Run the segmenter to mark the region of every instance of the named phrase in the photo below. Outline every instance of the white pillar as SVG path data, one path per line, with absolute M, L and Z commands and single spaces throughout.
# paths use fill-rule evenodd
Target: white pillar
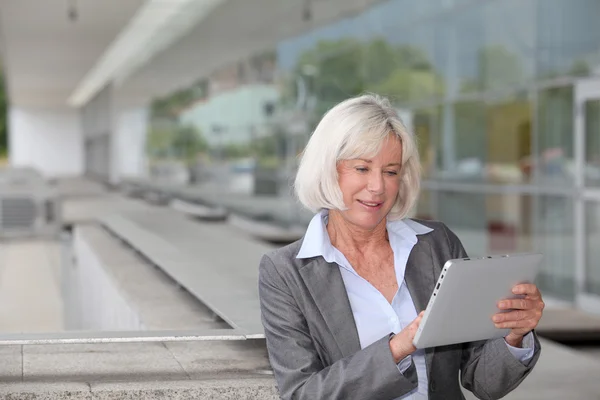
M 112 131 L 112 139 L 111 158 L 112 162 L 111 169 L 111 183 L 117 183 L 126 178 L 140 178 L 146 176 L 146 141 L 148 125 L 149 112 L 147 107 L 133 107 L 118 110 L 114 112 L 114 128 Z
M 34 168 L 47 177 L 81 176 L 84 170 L 83 141 L 82 129 L 79 112 L 75 110 L 65 109 L 40 109 L 20 107 L 10 107 L 8 114 L 9 122 L 9 155 L 10 165 L 16 167 L 30 167 Z

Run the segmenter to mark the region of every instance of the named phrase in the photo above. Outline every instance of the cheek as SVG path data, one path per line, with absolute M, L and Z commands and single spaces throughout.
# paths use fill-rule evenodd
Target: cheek
M 363 181 L 360 176 L 353 175 L 350 173 L 340 174 L 338 182 L 340 188 L 344 196 L 344 197 L 351 196 L 355 194 L 361 190 L 365 185 Z
M 387 196 L 391 199 L 395 199 L 398 193 L 400 186 L 400 180 L 396 178 L 394 179 L 390 179 L 390 180 L 386 185 L 386 192 Z

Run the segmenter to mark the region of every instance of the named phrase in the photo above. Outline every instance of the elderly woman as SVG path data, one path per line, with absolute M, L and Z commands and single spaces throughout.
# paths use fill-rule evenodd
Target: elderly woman
M 418 197 L 420 166 L 415 142 L 387 100 L 374 96 L 366 95 L 342 102 L 329 111 L 321 120 L 304 151 L 296 179 L 295 190 L 302 204 L 316 212 L 302 240 L 264 256 L 260 263 L 259 291 L 268 352 L 282 399 L 370 399 L 464 399 L 458 381 L 481 399 L 497 399 L 516 388 L 531 370 L 539 356 L 540 345 L 533 331 L 541 316 L 544 303 L 536 286 L 531 284 L 516 285 L 513 292 L 525 295 L 523 299 L 500 302 L 509 311 L 492 317 L 497 327 L 511 329 L 506 338 L 417 350 L 411 343 L 445 260 L 468 257 L 457 236 L 441 222 L 419 221 L 405 218 Z

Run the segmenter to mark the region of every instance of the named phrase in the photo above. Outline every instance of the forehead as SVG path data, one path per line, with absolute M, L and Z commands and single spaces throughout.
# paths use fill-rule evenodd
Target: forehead
M 372 151 L 372 152 L 363 154 L 360 158 L 372 160 L 379 159 L 386 161 L 397 161 L 401 160 L 402 156 L 402 144 L 400 139 L 395 135 L 390 134 L 387 138 L 383 140 L 377 151 Z

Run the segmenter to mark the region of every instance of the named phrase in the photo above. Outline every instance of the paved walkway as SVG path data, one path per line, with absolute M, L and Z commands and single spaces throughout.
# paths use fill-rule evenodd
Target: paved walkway
M 58 242 L 49 240 L 32 240 L 18 241 L 5 241 L 0 244 L 0 332 L 4 333 L 13 332 L 54 332 L 63 330 L 62 298 L 60 291 L 60 247 Z
M 600 400 L 600 360 L 577 352 L 567 347 L 545 340 L 542 343 L 542 352 L 535 368 L 523 383 L 514 391 L 503 399 L 510 400 L 565 400 L 569 399 L 580 400 Z M 466 399 L 472 400 L 476 398 L 469 394 Z

